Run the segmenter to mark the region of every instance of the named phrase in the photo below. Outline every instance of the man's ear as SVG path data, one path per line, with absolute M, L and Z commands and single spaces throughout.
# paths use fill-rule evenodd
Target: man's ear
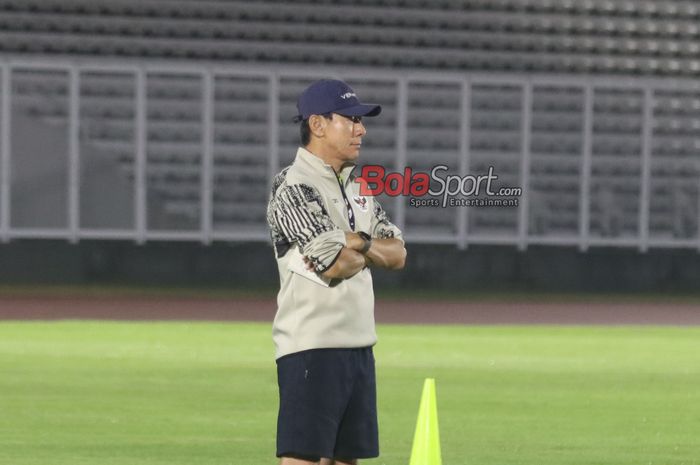
M 323 116 L 319 115 L 311 115 L 309 118 L 309 126 L 311 133 L 318 137 L 322 137 L 325 133 L 325 129 L 327 121 Z

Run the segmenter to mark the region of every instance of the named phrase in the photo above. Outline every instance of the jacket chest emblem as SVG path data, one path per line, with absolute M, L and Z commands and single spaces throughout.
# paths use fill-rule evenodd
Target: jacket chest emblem
M 363 196 L 353 196 L 353 200 L 358 206 L 362 212 L 366 212 L 368 211 L 367 198 Z

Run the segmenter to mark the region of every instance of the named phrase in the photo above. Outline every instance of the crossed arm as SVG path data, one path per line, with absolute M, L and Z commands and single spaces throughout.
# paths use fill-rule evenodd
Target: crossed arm
M 397 238 L 383 239 L 373 239 L 369 249 L 364 255 L 360 251 L 364 248 L 365 241 L 357 233 L 345 232 L 346 244 L 341 250 L 334 264 L 322 273 L 324 277 L 332 279 L 342 279 L 351 277 L 360 271 L 366 266 L 376 266 L 391 270 L 400 270 L 405 266 L 406 252 L 403 242 Z M 307 265 L 311 270 L 313 267 L 307 259 Z

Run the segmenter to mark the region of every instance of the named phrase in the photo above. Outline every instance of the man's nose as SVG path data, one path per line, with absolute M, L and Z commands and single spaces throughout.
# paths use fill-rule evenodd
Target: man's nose
M 365 127 L 363 123 L 361 122 L 360 122 L 355 125 L 355 135 L 358 136 L 364 136 L 367 132 Z

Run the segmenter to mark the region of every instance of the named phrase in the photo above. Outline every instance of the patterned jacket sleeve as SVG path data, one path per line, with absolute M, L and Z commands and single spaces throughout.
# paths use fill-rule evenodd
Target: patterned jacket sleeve
M 383 209 L 377 199 L 373 197 L 373 213 L 371 227 L 371 236 L 375 238 L 396 238 L 404 242 L 401 230 L 389 220 L 387 213 Z
M 332 266 L 345 244 L 345 233 L 333 223 L 316 188 L 307 184 L 295 184 L 281 187 L 277 190 L 268 207 L 268 219 L 273 229 L 273 240 L 291 244 L 295 242 L 299 245 L 301 253 L 311 259 L 315 266 L 317 272 L 322 273 Z

